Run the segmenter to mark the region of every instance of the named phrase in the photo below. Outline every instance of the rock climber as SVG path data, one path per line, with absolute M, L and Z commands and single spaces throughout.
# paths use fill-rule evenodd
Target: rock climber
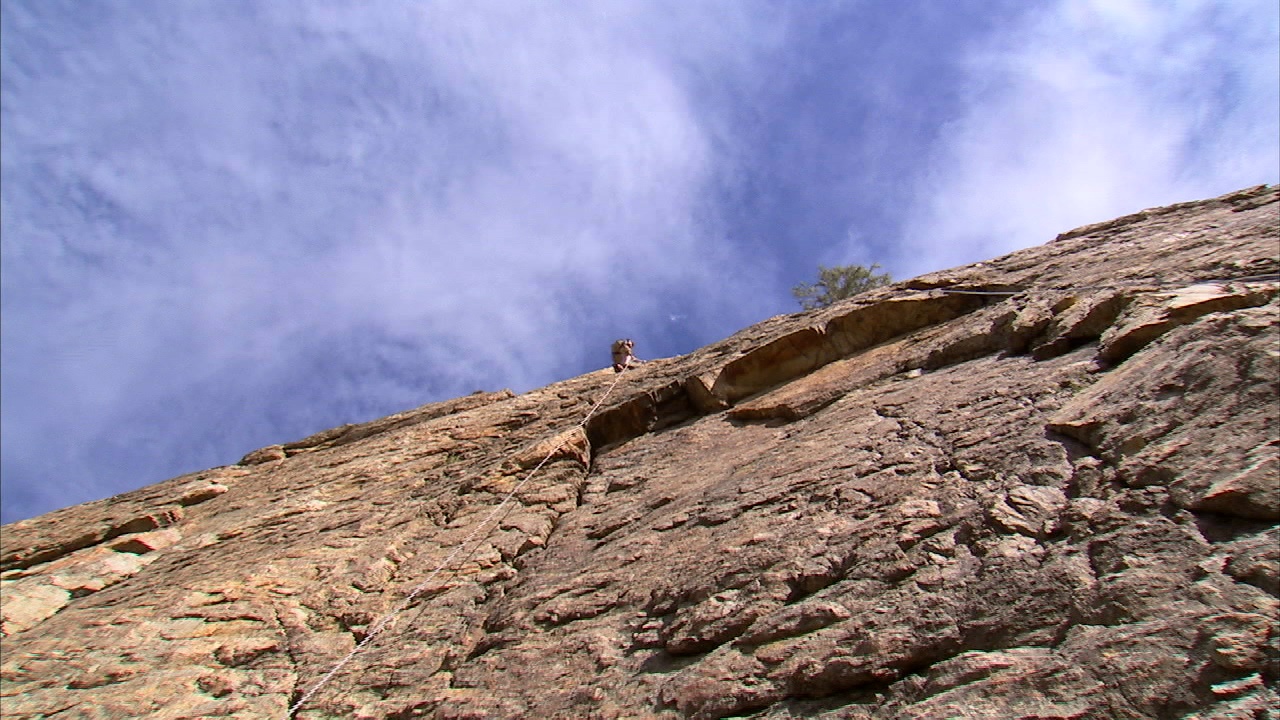
M 634 341 L 628 338 L 616 340 L 613 344 L 611 351 L 614 371 L 619 373 L 633 365 L 643 362 L 633 355 Z

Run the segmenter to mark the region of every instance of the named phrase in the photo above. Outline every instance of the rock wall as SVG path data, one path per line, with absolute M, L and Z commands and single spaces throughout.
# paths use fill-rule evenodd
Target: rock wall
M 1042 246 L 873 291 L 828 308 L 771 319 L 687 356 L 653 361 L 619 376 L 605 369 L 524 394 L 482 393 L 253 452 L 240 462 L 6 526 L 0 532 L 3 608 L 2 715 L 15 718 L 645 718 L 1270 718 L 1280 711 L 1280 527 L 1280 195 L 1271 186 L 1077 228 Z

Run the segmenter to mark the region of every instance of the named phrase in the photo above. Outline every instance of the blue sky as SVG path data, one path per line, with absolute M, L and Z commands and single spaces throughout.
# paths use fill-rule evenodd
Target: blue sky
M 236 460 L 252 449 L 482 389 L 525 390 L 606 366 L 611 339 L 632 336 L 641 358 L 683 354 L 766 317 L 799 309 L 788 290 L 822 265 L 878 262 L 899 279 L 1045 242 L 1064 229 L 1149 207 L 1277 181 L 1280 169 L 1280 13 L 1274 0 L 1097 0 L 496 2 L 149 0 L 0 0 L 0 412 L 0 487 L 4 523 Z

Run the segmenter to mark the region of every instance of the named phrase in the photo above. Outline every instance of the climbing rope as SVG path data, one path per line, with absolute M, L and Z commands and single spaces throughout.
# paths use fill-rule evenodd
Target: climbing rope
M 388 624 L 406 610 L 419 595 L 440 575 L 480 532 L 497 516 L 499 523 L 505 515 L 502 511 L 516 494 L 563 446 L 562 441 L 554 444 L 543 459 L 521 480 L 508 492 L 502 500 L 426 578 L 412 589 L 405 598 L 379 620 L 359 643 L 339 661 L 289 708 L 286 720 L 294 718 L 299 709 L 334 677 L 361 651 L 386 628 Z M 596 411 L 602 406 L 623 376 L 619 373 L 599 400 L 589 410 L 583 419 L 573 429 L 585 430 L 585 426 Z M 481 543 L 477 541 L 459 566 L 471 558 L 479 548 Z M 487 531 L 480 541 L 489 535 Z
M 554 444 L 543 459 L 505 495 L 503 499 L 427 577 L 410 591 L 406 597 L 376 623 L 365 637 L 289 708 L 286 720 L 291 720 L 301 707 L 305 704 L 369 644 L 422 593 L 487 526 L 500 514 L 505 517 L 504 509 L 520 489 L 539 472 L 563 445 L 563 441 Z M 1154 285 L 1158 287 L 1181 285 L 1188 281 L 1163 281 L 1137 280 L 1096 286 L 1074 286 L 1066 288 L 1034 287 L 1006 291 L 933 288 L 947 294 L 1011 296 L 1030 291 L 1059 290 L 1115 289 L 1144 285 Z M 1192 281 L 1196 283 L 1264 282 L 1280 280 L 1280 273 L 1230 278 L 1220 278 Z M 584 429 L 589 420 L 607 399 L 622 377 L 620 372 L 599 400 L 589 410 L 584 418 L 574 429 Z M 478 541 L 470 550 L 463 562 L 470 559 L 481 546 Z M 481 540 L 488 536 L 487 530 Z

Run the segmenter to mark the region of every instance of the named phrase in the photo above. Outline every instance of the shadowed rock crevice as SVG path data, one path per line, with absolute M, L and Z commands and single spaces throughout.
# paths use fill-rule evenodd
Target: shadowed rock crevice
M 991 296 L 935 294 L 875 301 L 870 300 L 829 320 L 823 327 L 808 327 L 781 337 L 746 353 L 722 367 L 710 389 L 712 394 L 726 403 L 731 403 L 819 369 L 828 364 L 924 327 L 940 324 L 978 309 L 993 301 Z
M 680 423 L 701 414 L 699 403 L 694 400 L 684 383 L 677 382 L 664 385 L 658 388 L 637 394 L 594 415 L 587 423 L 586 430 L 591 447 L 598 451 L 650 432 L 656 432 Z

